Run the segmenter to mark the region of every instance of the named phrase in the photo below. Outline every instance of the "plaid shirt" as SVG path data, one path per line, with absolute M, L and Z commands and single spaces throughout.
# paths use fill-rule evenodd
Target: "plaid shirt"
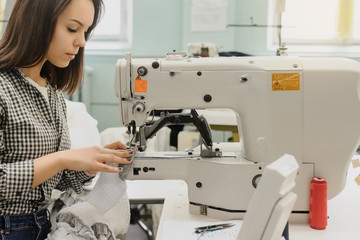
M 49 204 L 51 193 L 54 188 L 61 190 L 65 190 L 71 187 L 75 192 L 80 193 L 82 189 L 83 184 L 90 179 L 84 172 L 79 172 L 67 170 L 60 172 L 36 188 L 32 188 L 34 173 L 34 159 L 59 151 L 70 149 L 70 141 L 67 123 L 66 122 L 66 107 L 63 94 L 49 85 L 47 86 L 49 99 L 49 103 L 45 98 L 36 88 L 27 81 L 19 69 L 15 69 L 8 72 L 0 72 L 0 197 L 4 199 L 0 201 L 0 215 L 18 215 L 29 214 L 44 208 Z

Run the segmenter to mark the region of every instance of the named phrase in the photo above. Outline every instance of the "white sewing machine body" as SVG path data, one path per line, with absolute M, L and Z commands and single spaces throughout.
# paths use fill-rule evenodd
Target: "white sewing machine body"
M 197 154 L 179 153 L 177 158 L 150 158 L 146 155 L 138 154 L 133 164 L 133 171 L 126 178 L 131 179 L 182 179 L 188 182 L 190 209 L 201 213 L 226 219 L 242 217 L 248 205 L 254 189 L 252 182 L 263 171 L 264 167 L 286 153 L 294 156 L 300 167 L 294 192 L 299 196 L 293 212 L 305 215 L 309 210 L 310 181 L 314 177 L 325 177 L 328 182 L 328 199 L 332 198 L 341 192 L 345 184 L 349 162 L 360 142 L 360 63 L 352 60 L 339 58 L 264 57 L 216 58 L 190 58 L 172 55 L 162 59 L 132 59 L 129 54 L 126 59 L 120 59 L 117 63 L 115 87 L 119 102 L 122 122 L 125 126 L 133 122 L 138 127 L 145 124 L 151 111 L 155 109 L 190 109 L 231 108 L 237 115 L 238 128 L 241 135 L 241 146 L 236 153 L 204 158 Z

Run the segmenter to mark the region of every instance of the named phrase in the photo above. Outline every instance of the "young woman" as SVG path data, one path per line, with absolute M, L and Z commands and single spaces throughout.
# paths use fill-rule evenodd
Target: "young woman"
M 106 163 L 131 164 L 127 159 L 133 155 L 124 144 L 117 142 L 102 148 L 98 147 L 70 150 L 70 142 L 66 118 L 66 108 L 62 92 L 70 94 L 80 85 L 83 69 L 84 47 L 89 36 L 99 20 L 103 4 L 101 0 L 16 0 L 4 34 L 0 42 L 0 239 L 45 239 L 51 228 L 46 208 L 54 188 L 62 190 L 72 188 L 79 193 L 82 189 L 83 184 L 91 179 L 97 171 L 120 173 L 123 168 L 111 167 Z

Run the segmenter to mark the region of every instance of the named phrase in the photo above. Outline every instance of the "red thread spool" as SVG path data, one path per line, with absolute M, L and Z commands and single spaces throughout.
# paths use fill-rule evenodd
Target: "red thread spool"
M 320 177 L 316 177 L 312 179 L 310 189 L 310 200 L 309 219 L 309 223 L 311 228 L 321 230 L 326 228 L 327 224 L 327 218 L 328 220 L 327 213 L 327 183 L 326 179 Z

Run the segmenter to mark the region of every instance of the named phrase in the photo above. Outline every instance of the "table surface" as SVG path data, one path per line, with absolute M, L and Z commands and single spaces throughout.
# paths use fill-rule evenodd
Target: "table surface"
M 310 228 L 308 224 L 290 224 L 290 240 L 319 240 L 360 239 L 360 221 L 358 222 L 360 215 L 360 188 L 354 180 L 360 174 L 360 168 L 354 168 L 350 164 L 346 186 L 343 191 L 336 197 L 328 201 L 328 224 L 326 230 L 315 230 Z M 190 214 L 189 211 L 187 185 L 184 181 L 178 180 L 137 180 L 133 181 L 128 181 L 128 195 L 130 200 L 143 201 L 162 201 L 165 199 L 161 217 L 157 236 L 156 240 L 175 239 L 176 233 L 172 236 L 164 236 L 164 223 L 167 221 L 198 221 L 207 222 L 222 221 L 218 219 L 212 219 L 205 216 Z M 355 156 L 356 158 L 360 158 L 360 156 Z

